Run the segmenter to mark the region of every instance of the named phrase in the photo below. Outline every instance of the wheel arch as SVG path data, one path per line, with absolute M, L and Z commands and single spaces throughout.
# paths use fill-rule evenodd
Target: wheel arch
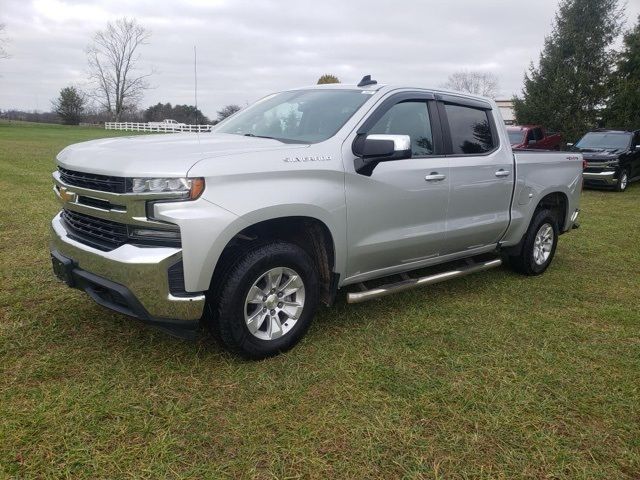
M 558 221 L 558 228 L 561 234 L 566 230 L 566 228 L 568 217 L 569 199 L 565 192 L 555 191 L 545 195 L 538 203 L 533 213 L 532 220 L 536 212 L 546 207 L 554 213 Z
M 504 248 L 504 251 L 509 255 L 520 255 L 525 237 L 531 223 L 534 219 L 537 212 L 544 208 L 547 208 L 554 212 L 558 222 L 558 230 L 560 234 L 564 233 L 569 222 L 569 198 L 566 192 L 558 189 L 546 192 L 540 199 L 534 208 L 531 209 L 526 222 L 524 230 L 518 242 L 514 245 Z
M 247 249 L 273 241 L 285 241 L 293 243 L 305 250 L 313 260 L 318 270 L 321 287 L 321 302 L 331 304 L 334 300 L 339 278 L 339 247 L 337 243 L 336 234 L 327 223 L 315 215 L 293 214 L 264 218 L 264 216 L 243 218 L 241 223 L 232 236 L 227 235 L 228 239 L 216 258 L 215 266 L 210 278 L 209 290 L 214 296 L 229 268 L 234 264 L 237 256 Z

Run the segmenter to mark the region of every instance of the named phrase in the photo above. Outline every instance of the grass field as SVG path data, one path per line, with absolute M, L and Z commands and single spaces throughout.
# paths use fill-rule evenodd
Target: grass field
M 51 272 L 47 247 L 49 220 L 58 209 L 51 190 L 55 154 L 67 144 L 118 133 L 89 128 L 0 123 L 0 478 L 425 478 L 640 479 L 640 183 L 623 193 L 585 191 L 582 201 L 581 229 L 562 237 L 552 268 L 542 277 L 525 278 L 502 268 L 361 305 L 346 305 L 342 295 L 334 309 L 323 309 L 306 338 L 295 350 L 270 360 L 252 363 L 233 358 L 208 339 L 195 344 L 177 340 L 95 305 L 86 295 L 57 283 Z

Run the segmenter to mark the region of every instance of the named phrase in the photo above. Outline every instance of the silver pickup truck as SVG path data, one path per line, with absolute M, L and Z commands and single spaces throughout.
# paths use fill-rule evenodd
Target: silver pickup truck
M 489 99 L 430 89 L 380 85 L 366 76 L 358 85 L 315 86 L 272 94 L 221 122 L 211 133 L 151 135 L 90 141 L 65 148 L 57 157 L 57 170 L 53 173 L 54 191 L 63 208 L 52 221 L 51 254 L 55 273 L 71 287 L 82 289 L 100 304 L 182 336 L 195 336 L 201 325 L 210 329 L 230 349 L 249 358 L 263 358 L 291 348 L 305 334 L 321 302 L 331 306 L 339 289 L 353 284 L 346 301 L 357 302 L 499 266 L 504 260 L 526 275 L 540 275 L 553 260 L 559 235 L 577 226 L 582 179 L 582 157 L 579 153 L 513 152 L 496 104 Z M 437 264 L 448 264 L 432 274 L 414 273 Z

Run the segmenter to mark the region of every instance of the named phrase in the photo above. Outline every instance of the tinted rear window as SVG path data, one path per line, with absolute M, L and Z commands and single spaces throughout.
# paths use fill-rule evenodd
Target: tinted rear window
M 508 134 L 511 145 L 516 145 L 524 143 L 524 141 L 525 131 L 519 129 L 517 130 L 508 129 Z
M 478 154 L 487 152 L 493 150 L 496 144 L 494 141 L 487 112 L 485 110 L 450 104 L 446 104 L 445 107 L 449 124 L 453 151 L 454 154 Z

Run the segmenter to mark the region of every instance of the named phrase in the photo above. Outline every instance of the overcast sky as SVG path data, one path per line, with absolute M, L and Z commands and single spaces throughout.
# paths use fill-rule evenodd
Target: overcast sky
M 141 108 L 160 102 L 194 104 L 193 45 L 197 45 L 198 61 L 199 107 L 210 118 L 225 104 L 235 103 L 245 105 L 270 92 L 314 83 L 322 73 L 334 73 L 345 83 L 357 82 L 364 74 L 372 74 L 379 82 L 432 86 L 441 86 L 449 74 L 462 69 L 491 71 L 499 77 L 501 96 L 508 98 L 520 91 L 524 72 L 530 61 L 537 60 L 544 38 L 550 31 L 558 0 L 537 0 L 530 2 L 515 0 L 384 1 L 374 0 L 282 0 L 260 1 L 230 0 L 98 0 L 94 1 L 60 0 L 0 0 L 0 23 L 5 23 L 11 59 L 0 61 L 0 109 L 13 108 L 47 110 L 61 88 L 70 84 L 86 87 L 87 67 L 85 49 L 95 31 L 104 28 L 106 22 L 123 16 L 134 17 L 152 33 L 149 43 L 141 49 L 141 71 L 153 68 L 158 72 L 152 77 L 153 89 L 146 92 Z M 627 18 L 635 19 L 640 12 L 640 0 L 629 0 L 626 9 Z

